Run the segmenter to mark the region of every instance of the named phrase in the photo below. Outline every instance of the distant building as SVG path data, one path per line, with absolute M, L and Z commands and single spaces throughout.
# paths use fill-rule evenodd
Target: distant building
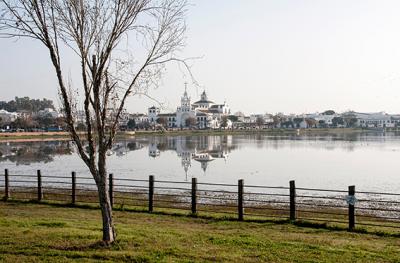
M 134 114 L 129 114 L 129 120 L 133 120 L 136 126 L 141 125 L 142 125 L 149 122 L 149 120 L 148 115 L 141 113 L 136 113 Z
M 159 113 L 158 118 L 162 118 L 165 119 L 165 125 L 170 128 L 176 127 L 176 114 L 172 113 L 167 113 L 165 114 L 160 114 Z
M 5 110 L 1 109 L 0 112 L 0 119 L 1 117 L 0 123 L 8 124 L 9 123 L 14 121 L 18 118 L 18 114 L 14 112 L 9 112 Z
M 62 117 L 62 114 L 61 114 L 55 110 L 51 108 L 45 108 L 45 109 L 38 111 L 35 115 L 37 116 L 35 117 L 48 118 L 55 118 Z
M 176 114 L 176 127 L 187 127 L 187 120 L 190 118 L 196 119 L 196 114 L 195 107 L 191 105 L 191 98 L 188 96 L 187 91 L 185 86 L 185 91 L 182 97 L 181 98 L 181 106 L 177 107 Z
M 209 100 L 205 91 L 201 95 L 200 100 L 192 104 L 191 99 L 187 92 L 187 88 L 185 86 L 185 90 L 181 100 L 181 104 L 177 108 L 176 113 L 159 113 L 161 112 L 160 108 L 153 106 L 148 109 L 148 119 L 151 124 L 155 125 L 160 117 L 165 119 L 165 125 L 170 128 L 185 128 L 190 126 L 199 128 L 200 129 L 205 129 L 209 128 L 214 129 L 220 128 L 223 123 L 223 118 L 226 118 L 230 113 L 230 109 L 226 102 L 223 104 L 216 104 Z M 232 124 L 231 120 L 226 120 L 226 128 L 230 128 Z
M 358 126 L 368 128 L 378 128 L 395 127 L 398 122 L 397 118 L 393 118 L 388 114 L 384 112 L 372 113 L 363 113 L 353 112 L 354 116 L 356 117 L 358 122 L 357 121 Z
M 153 106 L 149 108 L 148 109 L 148 121 L 151 123 L 155 123 L 158 118 L 158 116 L 160 113 L 160 108 L 158 107 Z

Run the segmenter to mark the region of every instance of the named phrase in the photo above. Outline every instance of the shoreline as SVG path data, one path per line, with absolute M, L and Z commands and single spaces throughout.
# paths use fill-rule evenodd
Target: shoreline
M 312 128 L 310 129 L 283 129 L 239 130 L 184 130 L 162 131 L 146 131 L 118 132 L 115 138 L 125 138 L 145 136 L 186 136 L 209 135 L 252 135 L 256 134 L 277 135 L 312 135 L 319 134 L 323 135 L 336 134 L 346 134 L 372 132 L 385 132 L 382 130 L 360 128 Z M 0 133 L 0 142 L 7 142 L 20 141 L 24 142 L 37 141 L 64 140 L 70 140 L 70 136 L 68 132 L 14 132 L 12 133 Z M 396 129 L 387 129 L 388 132 L 396 132 L 400 130 Z M 84 136 L 83 131 L 78 135 Z

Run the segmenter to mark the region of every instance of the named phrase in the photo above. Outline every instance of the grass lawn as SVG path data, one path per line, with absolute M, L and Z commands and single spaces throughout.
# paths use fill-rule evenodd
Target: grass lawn
M 100 210 L 90 209 L 60 207 L 38 204 L 0 202 L 0 262 L 36 262 L 40 261 L 57 262 L 77 261 L 81 262 L 116 261 L 139 262 L 400 262 L 400 238 L 386 236 L 382 237 L 370 234 L 300 227 L 287 224 L 239 222 L 193 218 L 180 216 L 162 215 L 134 212 L 118 211 L 114 213 L 118 242 L 110 248 L 100 247 L 97 242 L 101 237 Z

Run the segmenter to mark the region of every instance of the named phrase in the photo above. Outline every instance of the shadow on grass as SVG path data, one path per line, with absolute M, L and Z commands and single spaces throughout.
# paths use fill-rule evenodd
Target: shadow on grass
M 246 219 L 242 222 L 259 223 L 284 224 L 292 224 L 299 227 L 318 229 L 322 229 L 334 231 L 350 232 L 354 233 L 367 234 L 385 237 L 400 237 L 400 233 L 386 232 L 387 231 L 370 230 L 360 227 L 350 230 L 348 228 L 336 225 L 331 225 L 326 222 L 322 223 L 318 223 L 305 220 L 300 220 L 292 221 L 288 219 Z M 147 209 L 141 208 L 128 208 L 122 206 L 113 208 L 114 211 L 121 211 L 135 213 L 141 213 L 164 216 L 170 216 L 182 218 L 190 218 L 203 219 L 212 222 L 239 222 L 237 218 L 233 216 L 215 216 L 208 214 L 201 214 L 203 215 L 188 213 L 181 213 L 170 211 L 154 211 L 149 213 Z M 98 210 L 100 206 L 93 204 L 70 204 L 45 201 L 38 202 L 37 200 L 17 200 L 9 199 L 6 203 L 19 204 L 36 204 L 47 205 L 53 207 L 60 207 L 65 208 L 67 207 L 94 210 Z M 102 242 L 96 242 L 85 248 L 88 249 L 99 248 L 108 246 Z M 78 246 L 72 250 L 79 250 Z
M 72 246 L 66 245 L 59 245 L 49 246 L 49 248 L 64 251 L 86 251 L 90 250 L 107 249 L 115 245 L 110 245 L 102 241 L 95 241 L 97 242 L 87 244 L 77 245 L 70 245 Z M 115 244 L 116 246 L 118 245 L 116 244 Z
M 393 233 L 382 231 L 372 231 L 361 227 L 357 227 L 353 230 L 349 230 L 348 228 L 335 225 L 330 225 L 327 223 L 320 223 L 312 222 L 304 220 L 298 220 L 300 221 L 291 222 L 295 225 L 300 227 L 304 227 L 318 229 L 323 229 L 335 231 L 345 231 L 354 233 L 367 234 L 388 237 L 400 237 L 400 233 Z

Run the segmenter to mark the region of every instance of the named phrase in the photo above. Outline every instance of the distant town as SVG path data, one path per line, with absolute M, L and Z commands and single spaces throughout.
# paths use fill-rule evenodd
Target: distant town
M 275 114 L 265 113 L 246 115 L 239 111 L 232 113 L 227 102 L 217 103 L 209 99 L 205 90 L 197 101 L 192 102 L 185 86 L 181 100 L 181 104 L 177 107 L 175 112 L 162 112 L 161 107 L 152 105 L 148 108 L 146 113 L 130 113 L 124 109 L 119 119 L 119 130 L 124 131 L 149 130 L 174 130 L 187 129 L 210 130 L 233 129 L 237 130 L 256 129 L 270 129 L 279 128 L 286 129 L 327 128 L 395 128 L 400 127 L 400 114 L 388 114 L 384 112 L 366 113 L 351 111 L 339 113 L 332 110 L 326 110 L 321 112 L 297 114 L 287 114 L 279 113 Z M 62 131 L 66 130 L 62 112 L 56 108 L 51 100 L 45 99 L 31 99 L 27 97 L 20 98 L 16 97 L 13 101 L 0 101 L 0 132 L 7 132 Z M 75 120 L 77 130 L 85 131 L 85 116 L 84 111 L 76 111 Z M 114 109 L 108 109 L 110 117 L 114 116 Z

